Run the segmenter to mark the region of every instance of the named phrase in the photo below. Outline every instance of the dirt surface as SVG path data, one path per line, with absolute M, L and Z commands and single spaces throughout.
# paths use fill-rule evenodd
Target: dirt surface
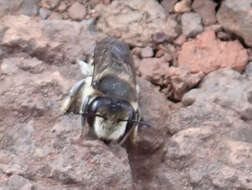
M 127 0 L 36 0 L 4 0 L 0 5 L 0 190 L 115 190 L 161 190 L 220 190 L 252 190 L 252 84 L 251 71 L 252 51 L 250 34 L 251 16 L 248 6 L 252 1 L 248 0 L 237 1 L 233 0 L 214 1 L 186 0 Z M 140 88 L 140 104 L 144 119 L 152 124 L 152 128 L 141 128 L 137 145 L 107 145 L 98 140 L 87 140 L 77 143 L 81 130 L 80 117 L 72 113 L 60 117 L 60 107 L 70 88 L 82 77 L 76 59 L 86 60 L 93 52 L 96 42 L 109 34 L 129 44 L 133 55 Z

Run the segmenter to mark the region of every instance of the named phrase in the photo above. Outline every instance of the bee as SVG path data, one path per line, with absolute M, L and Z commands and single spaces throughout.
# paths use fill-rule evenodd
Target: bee
M 139 87 L 136 81 L 136 74 L 131 53 L 128 45 L 122 42 L 112 38 L 105 38 L 97 43 L 94 52 L 93 61 L 90 63 L 79 61 L 84 78 L 75 84 L 70 91 L 62 106 L 61 111 L 66 114 L 73 107 L 78 107 L 78 112 L 81 116 L 81 124 L 82 126 L 81 137 L 85 136 L 84 130 L 86 121 L 89 125 L 89 135 L 93 136 L 106 142 L 115 142 L 122 144 L 129 136 L 132 143 L 136 143 L 139 124 L 141 124 L 141 119 L 138 101 L 139 97 Z

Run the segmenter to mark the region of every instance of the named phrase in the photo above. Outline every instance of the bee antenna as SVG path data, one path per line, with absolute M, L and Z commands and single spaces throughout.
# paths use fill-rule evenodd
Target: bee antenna
M 145 121 L 131 120 L 120 120 L 122 121 L 126 121 L 136 123 L 142 125 L 144 125 L 148 127 L 152 127 L 153 126 L 149 123 Z

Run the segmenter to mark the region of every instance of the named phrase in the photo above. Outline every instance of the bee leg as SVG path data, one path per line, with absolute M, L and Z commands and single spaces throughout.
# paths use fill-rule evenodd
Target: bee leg
M 82 80 L 81 80 L 74 85 L 71 89 L 68 96 L 66 98 L 63 103 L 61 107 L 61 113 L 63 113 L 63 114 L 69 111 L 70 108 L 72 104 L 76 97 L 76 96 L 80 90 L 85 84 L 85 79 L 84 79 Z
M 85 128 L 86 118 L 85 112 L 86 114 L 88 106 L 90 99 L 89 95 L 88 98 L 87 96 L 84 100 L 83 98 L 83 102 L 82 102 L 80 111 L 81 117 L 81 125 L 82 127 L 81 132 L 80 139 L 83 139 L 84 137 L 87 133 L 88 128 L 86 126 Z
M 138 124 L 134 126 L 133 131 L 131 134 L 130 139 L 130 140 L 133 145 L 137 145 L 138 139 L 138 132 L 139 124 Z M 139 109 L 138 109 L 136 113 L 136 119 L 139 123 L 141 119 L 141 113 Z
M 76 60 L 77 63 L 79 64 L 80 68 L 82 74 L 87 77 L 88 76 L 92 76 L 93 71 L 93 67 L 90 62 L 93 62 L 90 60 L 89 59 L 88 63 L 84 61 L 80 60 Z

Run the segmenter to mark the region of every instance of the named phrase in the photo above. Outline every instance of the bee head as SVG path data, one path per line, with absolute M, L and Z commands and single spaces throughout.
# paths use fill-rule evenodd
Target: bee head
M 93 123 L 94 117 L 100 117 L 104 119 L 106 121 L 108 121 L 114 124 L 118 123 L 122 121 L 129 121 L 129 123 L 131 123 L 130 121 L 134 119 L 135 115 L 134 110 L 131 105 L 127 102 L 126 101 L 108 97 L 99 97 L 95 99 L 94 99 L 89 106 L 88 110 L 89 120 L 90 123 Z

